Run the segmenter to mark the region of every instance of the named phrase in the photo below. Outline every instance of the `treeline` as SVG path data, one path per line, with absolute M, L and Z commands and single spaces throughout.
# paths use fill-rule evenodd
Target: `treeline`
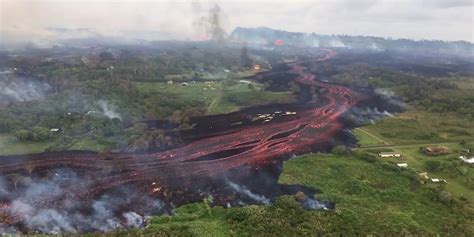
M 350 65 L 346 65 L 339 68 L 333 69 L 334 76 L 332 77 L 334 81 L 341 83 L 358 86 L 367 86 L 375 88 L 383 88 L 387 94 L 394 93 L 390 95 L 402 97 L 403 101 L 415 105 L 420 106 L 429 111 L 441 114 L 451 112 L 455 112 L 468 118 L 474 118 L 474 93 L 470 90 L 464 90 L 460 88 L 453 82 L 459 78 L 434 78 L 417 74 L 410 74 L 388 68 L 373 67 L 367 64 L 359 63 L 355 63 Z

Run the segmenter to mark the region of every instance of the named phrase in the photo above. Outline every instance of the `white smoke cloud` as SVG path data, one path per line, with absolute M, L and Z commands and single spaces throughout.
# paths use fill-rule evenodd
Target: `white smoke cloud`
M 243 186 L 239 186 L 238 184 L 228 181 L 227 182 L 231 188 L 235 190 L 235 191 L 248 197 L 258 202 L 263 204 L 268 205 L 270 204 L 270 199 L 269 199 L 264 196 L 259 195 L 254 193 L 250 190 Z
M 314 199 L 310 198 L 306 198 L 303 202 L 302 204 L 304 208 L 310 209 L 313 210 L 322 209 L 326 210 L 328 209 L 326 205 Z
M 123 214 L 123 216 L 126 220 L 126 223 L 125 223 L 127 227 L 138 227 L 143 225 L 143 217 L 138 214 L 134 212 L 127 212 Z
M 53 175 L 46 179 L 34 179 L 30 182 L 26 184 L 22 182 L 19 188 L 20 192 L 13 189 L 12 185 L 3 185 L 1 181 L 5 179 L 0 175 L 0 189 L 6 189 L 5 198 L 12 200 L 7 210 L 11 215 L 20 218 L 22 222 L 29 230 L 49 234 L 76 233 L 82 233 L 88 231 L 98 231 L 105 232 L 120 228 L 138 227 L 143 225 L 143 215 L 156 214 L 165 206 L 161 200 L 154 199 L 126 188 L 118 190 L 121 193 L 112 195 L 104 194 L 95 200 L 87 201 L 76 199 L 74 195 L 67 192 L 61 187 L 79 187 L 83 183 L 92 182 L 88 178 L 79 176 L 75 173 L 66 169 L 59 169 L 52 172 Z M 7 226 L 0 226 L 0 233 L 15 233 L 17 230 Z M 140 209 L 132 211 L 128 208 L 137 202 L 144 203 L 145 206 L 140 206 Z M 54 200 L 63 200 L 55 203 Z M 86 214 L 83 210 L 89 210 Z M 53 201 L 55 205 L 51 205 Z
M 0 103 L 25 102 L 35 100 L 44 99 L 47 93 L 51 90 L 51 86 L 47 83 L 36 79 L 19 76 L 4 71 L 3 73 L 0 73 Z
M 342 41 L 338 39 L 333 39 L 335 40 L 331 40 L 329 43 L 329 46 L 332 47 L 340 48 L 347 47 Z
M 103 100 L 100 100 L 97 102 L 101 109 L 103 114 L 104 115 L 109 118 L 111 119 L 116 118 L 122 120 L 122 116 L 116 111 L 116 107 L 112 105 L 110 105 L 107 101 Z

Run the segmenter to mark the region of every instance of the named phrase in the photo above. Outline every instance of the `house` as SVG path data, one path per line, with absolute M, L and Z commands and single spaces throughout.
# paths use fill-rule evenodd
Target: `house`
M 408 166 L 408 164 L 406 163 L 398 163 L 397 166 L 401 168 L 407 168 Z
M 61 132 L 61 129 L 59 128 L 52 128 L 51 127 L 50 132 Z
M 189 83 L 185 82 L 181 83 L 181 86 L 189 86 Z
M 449 153 L 449 149 L 447 147 L 443 146 L 439 146 L 435 147 L 427 147 L 424 149 L 424 153 L 428 155 L 432 155 L 434 156 L 441 155 Z
M 174 82 L 172 80 L 168 80 L 167 83 L 167 85 L 173 85 Z
M 474 157 L 470 157 L 472 158 L 466 159 L 463 161 L 469 164 L 474 165 Z
M 471 164 L 469 165 L 474 165 L 474 156 L 469 157 L 465 156 L 459 156 L 461 157 L 458 157 L 466 163 Z
M 448 182 L 444 179 L 433 178 L 432 177 L 431 182 L 435 183 L 439 183 L 442 182 L 446 183 Z
M 401 157 L 401 154 L 396 152 L 381 152 L 380 151 L 379 156 L 383 158 L 390 157 Z

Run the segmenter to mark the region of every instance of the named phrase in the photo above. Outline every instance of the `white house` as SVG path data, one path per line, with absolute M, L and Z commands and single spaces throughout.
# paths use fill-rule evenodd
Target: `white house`
M 474 164 L 474 157 L 470 157 L 470 158 L 462 156 L 458 157 L 466 163 L 470 164 Z
M 392 152 L 381 152 L 380 151 L 379 156 L 384 158 L 389 157 L 401 157 L 401 154 L 400 153 Z
M 408 164 L 406 163 L 398 163 L 397 166 L 401 168 L 407 168 L 408 166 Z

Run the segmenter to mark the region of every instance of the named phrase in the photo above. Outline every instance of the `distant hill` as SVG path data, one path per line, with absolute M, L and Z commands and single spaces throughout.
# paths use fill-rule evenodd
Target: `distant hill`
M 261 44 L 269 46 L 273 46 L 277 40 L 282 40 L 285 45 L 300 46 L 325 47 L 350 48 L 355 49 L 382 50 L 397 50 L 417 52 L 424 52 L 454 54 L 472 57 L 474 50 L 474 44 L 464 41 L 421 40 L 399 39 L 365 36 L 333 35 L 323 35 L 312 33 L 310 34 L 306 33 L 290 32 L 281 30 L 277 30 L 265 27 L 249 28 L 238 27 L 230 34 L 230 39 L 234 41 L 246 42 L 249 44 Z

